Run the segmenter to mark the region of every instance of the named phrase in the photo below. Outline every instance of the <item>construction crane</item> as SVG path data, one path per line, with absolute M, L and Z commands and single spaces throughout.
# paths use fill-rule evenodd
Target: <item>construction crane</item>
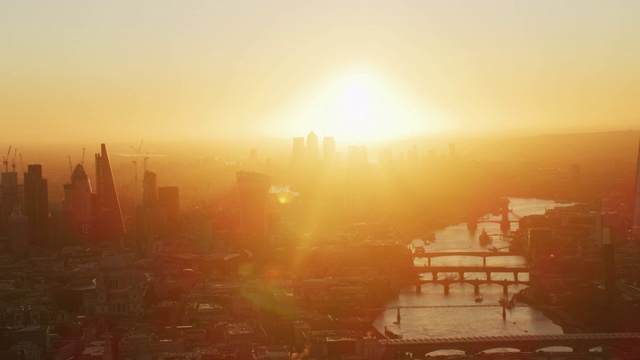
M 9 148 L 6 156 L 7 157 L 3 156 L 3 163 L 5 166 L 5 172 L 8 172 L 9 157 L 10 155 L 11 147 L 13 146 L 9 145 Z
M 82 157 L 81 164 L 84 168 L 85 152 L 86 148 L 83 148 Z
M 25 173 L 24 165 L 22 155 L 23 154 L 19 153 L 20 158 L 20 162 L 21 168 L 23 173 Z
M 12 161 L 12 168 L 13 172 L 16 172 L 16 160 L 17 152 L 17 148 L 14 148 L 14 155 Z
M 73 174 L 73 171 L 71 159 L 70 154 L 68 157 L 69 168 L 70 172 L 70 176 L 74 175 Z

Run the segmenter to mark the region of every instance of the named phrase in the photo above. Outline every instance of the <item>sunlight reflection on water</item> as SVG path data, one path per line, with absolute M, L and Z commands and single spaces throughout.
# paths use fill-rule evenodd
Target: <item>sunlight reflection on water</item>
M 481 285 L 480 292 L 484 299 L 481 303 L 474 302 L 474 289 L 471 284 L 457 284 L 450 285 L 450 293 L 445 296 L 442 285 L 432 284 L 423 284 L 421 293 L 416 293 L 415 286 L 403 288 L 396 299 L 390 301 L 386 307 L 411 307 L 430 306 L 421 308 L 401 308 L 401 323 L 395 325 L 397 314 L 395 309 L 388 309 L 375 320 L 374 326 L 383 333 L 386 326 L 390 330 L 407 338 L 444 336 L 510 335 L 533 334 L 562 334 L 562 329 L 537 310 L 521 304 L 508 313 L 505 321 L 502 317 L 502 310 L 497 301 L 504 296 L 502 286 L 495 284 Z M 472 234 L 468 231 L 464 223 L 448 227 L 436 232 L 436 241 L 425 244 L 425 252 L 452 251 L 487 251 L 486 247 L 479 245 L 478 237 L 483 228 L 490 234 L 500 233 L 499 223 L 487 222 L 479 224 L 479 230 Z M 510 204 L 511 209 L 519 216 L 543 214 L 546 209 L 556 206 L 569 206 L 574 204 L 562 204 L 547 200 L 513 198 Z M 432 258 L 432 265 L 463 265 L 478 266 L 482 265 L 482 257 L 455 257 Z M 526 258 L 519 257 L 499 257 L 487 258 L 487 265 L 500 266 L 519 266 L 526 265 Z M 498 248 L 509 246 L 508 242 L 496 236 L 492 244 Z M 509 287 L 509 297 L 527 286 L 525 285 L 514 285 Z M 505 278 L 512 279 L 513 274 L 493 274 L 493 278 L 501 279 Z M 482 280 L 487 276 L 483 273 L 464 275 Z M 424 265 L 428 259 L 415 259 L 416 265 Z M 423 245 L 422 239 L 418 239 L 413 242 L 414 246 Z M 500 217 L 488 215 L 487 219 L 496 221 Z M 519 279 L 528 279 L 527 274 L 519 274 Z M 512 230 L 516 229 L 518 223 L 512 223 Z

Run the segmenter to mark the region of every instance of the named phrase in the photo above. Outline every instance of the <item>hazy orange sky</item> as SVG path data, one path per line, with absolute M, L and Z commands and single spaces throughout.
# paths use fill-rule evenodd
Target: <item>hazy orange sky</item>
M 366 124 L 361 137 L 408 136 L 428 132 L 539 132 L 629 129 L 640 127 L 640 1 L 471 1 L 166 1 L 61 1 L 3 0 L 0 4 L 0 128 L 2 143 L 24 143 L 30 140 L 59 142 L 79 137 L 91 141 L 210 139 L 232 137 L 305 135 L 311 129 L 322 135 L 359 137 L 355 125 Z

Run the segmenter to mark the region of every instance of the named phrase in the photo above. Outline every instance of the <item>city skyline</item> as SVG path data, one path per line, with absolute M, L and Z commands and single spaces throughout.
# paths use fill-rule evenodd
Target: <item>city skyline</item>
M 625 0 L 430 1 L 336 0 L 156 1 L 0 0 L 0 106 L 0 359 L 203 360 L 282 360 L 541 359 L 545 358 L 640 359 L 640 101 L 639 1 Z
M 0 58 L 0 112 L 6 133 L 11 133 L 16 143 L 41 142 L 62 143 L 70 138 L 70 131 L 94 142 L 135 141 L 141 138 L 160 140 L 214 140 L 253 137 L 288 137 L 313 130 L 352 142 L 437 134 L 517 134 L 638 129 L 640 73 L 636 66 L 640 52 L 634 45 L 640 26 L 635 20 L 640 5 L 631 1 L 547 1 L 508 3 L 493 1 L 479 3 L 463 2 L 315 2 L 275 1 L 183 3 L 170 1 L 121 3 L 10 1 L 0 4 L 0 45 L 8 55 Z M 25 125 L 44 130 L 41 134 L 22 135 Z

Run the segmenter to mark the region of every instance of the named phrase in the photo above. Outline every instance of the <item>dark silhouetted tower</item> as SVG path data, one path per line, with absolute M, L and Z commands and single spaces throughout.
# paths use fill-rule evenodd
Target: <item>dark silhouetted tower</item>
M 167 219 L 160 219 L 159 209 L 156 207 L 157 203 L 157 178 L 155 172 L 145 171 L 143 181 L 143 191 L 142 204 L 138 208 L 136 212 L 136 236 L 139 241 L 146 241 L 159 234 L 160 225 L 164 225 Z
M 7 234 L 7 225 L 9 217 L 17 210 L 20 210 L 20 193 L 17 173 L 15 172 L 2 172 L 0 180 L 0 234 Z
M 635 193 L 633 213 L 632 231 L 635 236 L 637 240 L 640 240 L 640 141 L 638 150 L 637 161 L 636 175 L 635 184 Z
M 157 178 L 155 172 L 145 171 L 143 181 L 143 200 L 142 207 L 150 209 L 155 207 L 157 202 Z
M 240 171 L 236 173 L 241 208 L 243 229 L 248 233 L 258 237 L 262 237 L 266 235 L 267 229 L 267 196 L 272 179 L 268 176 L 260 173 Z
M 96 176 L 96 185 L 97 225 L 96 234 L 99 240 L 113 240 L 125 234 L 126 232 L 112 171 L 107 150 L 105 144 L 101 144 L 101 153 L 95 154 Z
M 29 243 L 35 246 L 44 247 L 49 246 L 49 222 L 48 199 L 48 193 L 47 180 L 42 178 L 42 166 L 38 164 L 28 165 L 28 172 L 24 174 L 24 184 L 25 214 L 28 218 L 29 238 Z
M 72 173 L 70 183 L 64 185 L 64 203 L 63 207 L 65 227 L 68 234 L 74 240 L 86 241 L 90 239 L 92 233 L 93 221 L 92 196 L 92 191 L 90 181 L 82 165 L 77 164 Z

